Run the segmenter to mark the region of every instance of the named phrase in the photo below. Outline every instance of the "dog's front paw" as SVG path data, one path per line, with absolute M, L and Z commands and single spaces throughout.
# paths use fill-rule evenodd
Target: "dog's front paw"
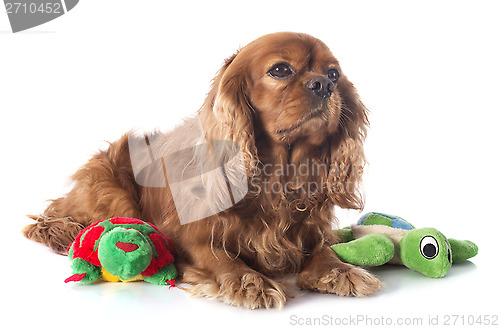
M 182 275 L 182 281 L 193 286 L 189 289 L 185 289 L 195 296 L 204 296 L 216 298 L 234 306 L 243 306 L 251 309 L 262 308 L 283 307 L 287 299 L 287 293 L 284 288 L 277 282 L 257 272 L 251 271 L 236 271 L 215 276 L 211 272 L 198 269 L 189 266 L 185 267 L 180 264 L 179 268 Z
M 306 272 L 298 276 L 297 282 L 301 288 L 317 291 L 323 293 L 331 293 L 343 296 L 366 296 L 370 295 L 381 288 L 382 284 L 376 277 L 365 270 L 351 265 L 343 264 L 344 266 L 334 268 L 317 276 L 313 275 L 307 276 Z
M 273 307 L 282 308 L 286 301 L 286 294 L 282 287 L 276 282 L 256 272 L 249 272 L 240 276 L 232 273 L 224 275 L 220 279 L 220 285 L 218 298 L 234 306 L 244 306 L 251 309 L 262 308 L 271 308 Z

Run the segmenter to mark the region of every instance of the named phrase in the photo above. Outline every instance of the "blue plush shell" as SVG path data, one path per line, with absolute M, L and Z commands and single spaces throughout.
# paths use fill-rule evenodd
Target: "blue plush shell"
M 390 227 L 408 230 L 413 230 L 415 227 L 400 217 L 398 216 L 381 213 L 373 212 L 369 212 L 364 215 L 358 220 L 357 225 L 374 225 L 374 224 L 390 226 Z

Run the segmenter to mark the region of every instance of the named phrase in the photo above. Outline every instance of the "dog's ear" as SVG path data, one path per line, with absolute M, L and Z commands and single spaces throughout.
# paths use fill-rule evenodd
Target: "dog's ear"
M 366 160 L 365 159 L 363 144 L 369 124 L 367 116 L 368 111 L 361 101 L 355 88 L 351 82 L 344 76 L 338 81 L 338 87 L 342 98 L 341 113 L 339 124 L 339 129 L 331 139 L 330 160 L 330 171 L 328 177 L 328 183 L 334 203 L 340 207 L 354 209 L 363 209 L 364 205 L 363 195 L 361 191 L 361 180 Z
M 199 114 L 202 127 L 207 141 L 231 141 L 239 150 L 246 166 L 243 168 L 249 176 L 256 169 L 257 155 L 255 144 L 253 116 L 253 109 L 248 99 L 247 92 L 250 82 L 246 68 L 247 64 L 241 56 L 239 51 L 227 59 L 212 82 L 211 89 Z
M 354 85 L 343 75 L 339 80 L 337 86 L 342 99 L 340 123 L 340 131 L 348 135 L 352 138 L 359 141 L 364 142 L 369 125 L 368 116 L 368 111 L 362 102 Z

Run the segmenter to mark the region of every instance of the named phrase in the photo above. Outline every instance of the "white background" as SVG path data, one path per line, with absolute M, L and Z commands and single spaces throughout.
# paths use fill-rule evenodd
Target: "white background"
M 187 2 L 106 0 L 96 1 L 84 0 L 65 16 L 17 35 L 11 33 L 6 13 L 0 13 L 1 202 L 3 231 L 0 290 L 4 307 L 0 308 L 2 325 L 44 328 L 76 328 L 93 326 L 179 328 L 194 324 L 205 327 L 286 327 L 318 316 L 330 327 L 329 315 L 338 321 L 365 315 L 377 321 L 395 321 L 400 317 L 421 317 L 425 327 L 430 316 L 438 316 L 442 325 L 446 315 L 474 316 L 498 314 L 498 222 L 499 182 L 498 157 L 499 92 L 500 88 L 499 5 L 488 1 L 462 2 L 312 1 Z M 305 32 L 324 40 L 341 63 L 344 72 L 354 82 L 370 112 L 371 129 L 365 146 L 370 165 L 365 176 L 366 210 L 398 214 L 419 227 L 436 227 L 449 237 L 474 240 L 480 247 L 479 255 L 470 262 L 454 266 L 444 279 L 431 279 L 399 266 L 373 270 L 386 285 L 376 296 L 360 299 L 307 293 L 290 301 L 283 310 L 248 310 L 231 307 L 217 301 L 190 297 L 185 292 L 144 283 L 79 285 L 62 283 L 70 273 L 69 260 L 23 238 L 18 231 L 31 220 L 23 216 L 43 211 L 47 199 L 59 197 L 69 190 L 68 179 L 91 155 L 132 128 L 169 129 L 200 108 L 212 77 L 224 60 L 239 47 L 264 34 L 285 30 Z M 340 211 L 340 226 L 349 225 L 361 215 L 356 212 Z

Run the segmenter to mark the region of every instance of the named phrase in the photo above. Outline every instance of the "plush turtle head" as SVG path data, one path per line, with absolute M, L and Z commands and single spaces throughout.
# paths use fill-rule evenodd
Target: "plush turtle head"
M 436 278 L 443 277 L 450 270 L 453 260 L 453 253 L 451 245 L 445 236 L 439 231 L 433 228 L 422 228 L 409 231 L 401 240 L 398 249 L 398 255 L 404 265 L 427 276 Z
M 464 261 L 478 254 L 478 247 L 473 242 L 466 240 L 447 239 L 441 232 L 433 228 L 422 228 L 420 229 L 414 229 L 408 232 L 401 240 L 398 247 L 398 256 L 404 265 L 427 276 L 437 278 L 443 277 L 449 270 L 452 264 Z
M 99 246 L 98 255 L 101 264 L 104 269 L 113 275 L 118 277 L 122 280 L 129 280 L 138 276 L 147 268 L 151 261 L 152 257 L 152 248 L 149 241 L 140 231 L 133 229 L 128 229 L 121 227 L 116 227 L 102 236 Z
M 449 270 L 452 264 L 452 250 L 445 236 L 440 232 L 433 228 L 415 229 L 410 231 L 402 238 L 398 247 L 398 256 L 404 265 L 427 276 L 436 278 L 443 277 Z

